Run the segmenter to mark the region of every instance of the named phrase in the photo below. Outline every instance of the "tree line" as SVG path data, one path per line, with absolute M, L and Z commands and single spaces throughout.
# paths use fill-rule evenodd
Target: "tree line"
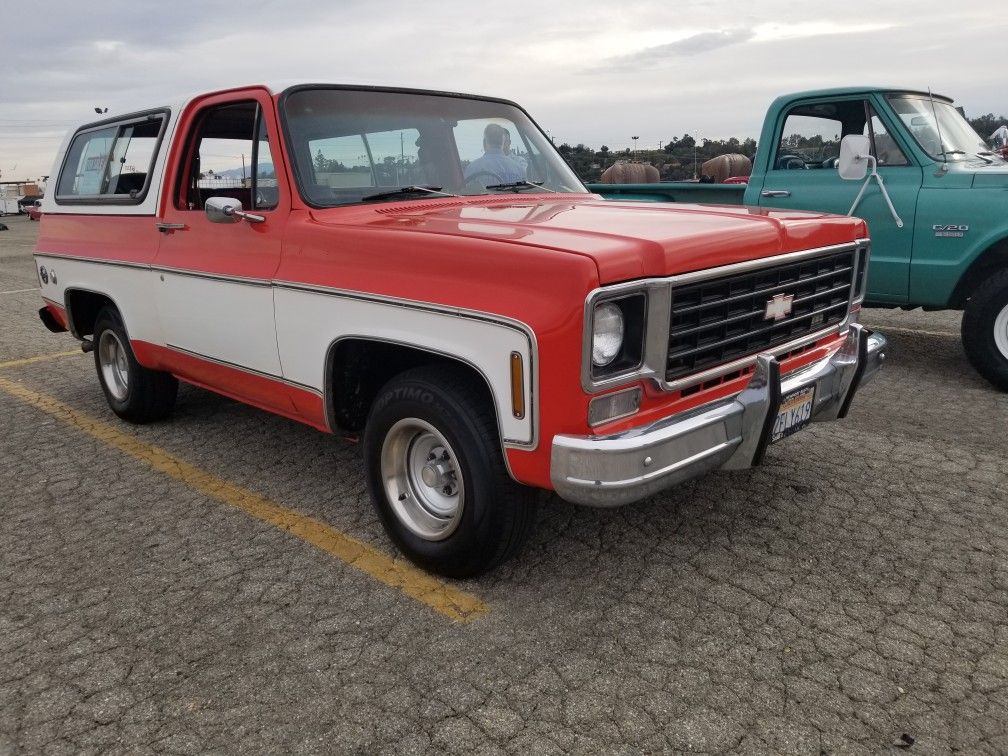
M 705 161 L 723 154 L 742 154 L 753 160 L 758 143 L 752 138 L 732 138 L 715 140 L 703 138 L 698 141 L 689 133 L 662 143 L 661 149 L 634 149 L 611 150 L 606 144 L 596 149 L 581 143 L 573 146 L 567 143 L 560 144 L 557 149 L 580 178 L 587 182 L 597 181 L 605 169 L 620 160 L 649 163 L 658 169 L 662 181 L 679 181 L 692 179 L 700 176 L 700 167 Z M 975 118 L 967 119 L 981 137 L 986 138 L 1001 125 L 1008 124 L 1008 117 L 989 113 Z M 807 138 L 793 135 L 794 146 L 811 147 L 816 137 Z

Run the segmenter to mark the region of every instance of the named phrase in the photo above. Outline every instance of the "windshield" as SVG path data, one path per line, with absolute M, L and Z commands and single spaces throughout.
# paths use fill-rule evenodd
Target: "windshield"
M 587 191 L 541 131 L 520 108 L 500 102 L 435 94 L 327 88 L 296 90 L 284 100 L 284 118 L 302 195 L 313 206 L 329 207 L 369 201 L 436 198 L 445 194 L 474 195 L 543 191 L 583 193 Z
M 988 161 L 998 158 L 962 115 L 947 101 L 916 96 L 898 95 L 889 98 L 892 108 L 921 147 L 934 158 L 947 161 L 984 159 Z

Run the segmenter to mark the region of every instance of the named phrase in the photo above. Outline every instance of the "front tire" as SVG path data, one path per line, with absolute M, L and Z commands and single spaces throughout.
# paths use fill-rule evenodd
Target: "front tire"
M 118 311 L 110 307 L 105 307 L 98 313 L 93 331 L 95 364 L 101 386 L 111 409 L 121 418 L 129 422 L 141 424 L 162 419 L 171 414 L 175 404 L 178 387 L 178 380 L 169 373 L 147 369 L 137 362 Z
M 966 305 L 961 327 L 963 345 L 969 361 L 981 375 L 1002 391 L 1008 391 L 1008 270 L 1001 270 L 989 278 L 974 291 Z
M 532 528 L 536 512 L 536 492 L 513 481 L 506 470 L 495 414 L 485 390 L 467 370 L 453 366 L 431 366 L 412 369 L 391 380 L 379 393 L 371 409 L 365 431 L 363 447 L 370 495 L 389 537 L 409 559 L 428 570 L 453 578 L 475 577 L 517 554 Z

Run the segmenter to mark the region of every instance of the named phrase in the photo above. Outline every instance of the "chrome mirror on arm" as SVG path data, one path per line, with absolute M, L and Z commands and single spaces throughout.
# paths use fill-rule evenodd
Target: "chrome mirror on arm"
M 211 197 L 206 200 L 204 208 L 209 220 L 216 223 L 234 223 L 241 219 L 251 223 L 260 223 L 266 220 L 265 216 L 244 211 L 242 204 L 239 200 L 227 197 Z

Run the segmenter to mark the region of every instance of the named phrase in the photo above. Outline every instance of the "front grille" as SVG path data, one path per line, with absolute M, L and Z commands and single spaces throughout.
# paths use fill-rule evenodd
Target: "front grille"
M 666 375 L 666 381 L 670 382 L 799 339 L 840 323 L 846 318 L 857 268 L 857 249 L 850 249 L 751 271 L 713 278 L 673 289 Z M 791 313 L 777 321 L 765 318 L 769 300 L 778 295 L 793 296 Z

